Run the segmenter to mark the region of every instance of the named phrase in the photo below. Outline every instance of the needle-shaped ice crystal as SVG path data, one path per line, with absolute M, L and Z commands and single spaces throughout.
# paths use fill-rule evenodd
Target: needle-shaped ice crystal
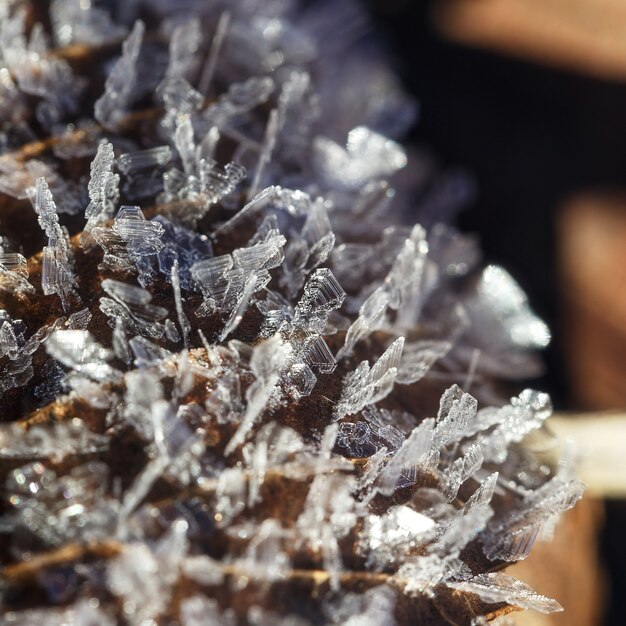
M 113 173 L 113 166 L 115 158 L 112 144 L 106 140 L 99 144 L 97 153 L 91 164 L 91 174 L 88 189 L 90 203 L 84 212 L 88 222 L 85 226 L 85 231 L 90 232 L 93 227 L 113 218 L 119 197 L 119 175 Z
M 132 103 L 137 79 L 137 64 L 145 30 L 145 24 L 140 20 L 136 20 L 132 30 L 122 47 L 122 54 L 108 75 L 105 85 L 105 90 L 103 94 L 96 102 L 94 108 L 95 118 L 106 128 L 110 130 L 116 129 Z
M 245 441 L 254 424 L 266 408 L 277 386 L 286 365 L 292 353 L 292 346 L 281 339 L 279 334 L 260 344 L 253 349 L 250 365 L 255 380 L 246 392 L 247 407 L 240 426 L 227 445 L 225 453 L 229 454 Z
M 448 586 L 459 591 L 478 595 L 483 601 L 491 604 L 500 603 L 505 603 L 525 609 L 535 610 L 541 613 L 552 613 L 564 610 L 557 601 L 539 594 L 523 582 L 503 573 L 497 572 L 477 575 L 465 581 L 453 582 L 447 582 Z

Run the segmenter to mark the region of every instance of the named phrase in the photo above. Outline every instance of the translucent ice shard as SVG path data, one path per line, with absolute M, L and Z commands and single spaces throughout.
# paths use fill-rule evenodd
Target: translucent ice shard
M 231 16 L 230 12 L 224 11 L 219 18 L 215 33 L 212 40 L 210 49 L 203 67 L 199 83 L 199 89 L 202 94 L 207 94 L 216 69 L 218 59 L 230 24 Z
M 88 188 L 90 203 L 84 212 L 87 222 L 85 229 L 88 233 L 95 226 L 101 224 L 113 218 L 119 197 L 119 175 L 113 173 L 113 165 L 115 160 L 112 143 L 105 141 L 99 144 L 97 153 L 91 165 L 91 174 Z
M 110 130 L 115 130 L 121 121 L 133 100 L 133 94 L 137 78 L 137 63 L 143 39 L 145 28 L 144 22 L 137 20 L 130 34 L 123 44 L 122 54 L 108 75 L 105 85 L 105 92 L 95 104 L 94 111 L 95 118 L 106 128 Z
M 346 294 L 330 270 L 326 268 L 322 268 L 315 271 L 307 282 L 302 296 L 294 310 L 293 321 L 294 326 L 305 329 L 310 332 L 322 333 L 326 326 L 330 313 L 342 306 Z
M 41 281 L 43 294 L 58 294 L 66 311 L 69 307 L 69 296 L 75 295 L 72 259 L 68 241 L 69 239 L 67 232 L 60 227 L 55 202 L 44 178 L 39 178 L 31 198 L 41 227 L 48 237 L 48 244 L 43 250 Z
M 100 298 L 100 310 L 110 318 L 109 323 L 113 328 L 120 323 L 128 330 L 156 339 L 162 338 L 165 330 L 162 320 L 168 316 L 168 311 L 162 307 L 151 304 L 152 295 L 146 290 L 136 286 L 106 278 L 102 283 L 102 287 L 108 295 Z
M 327 213 L 324 208 L 323 199 L 319 198 L 314 202 L 312 202 L 305 222 L 300 233 L 294 234 L 290 237 L 285 250 L 285 261 L 282 267 L 282 274 L 280 278 L 280 284 L 286 288 L 286 293 L 289 298 L 295 297 L 304 283 L 306 276 L 314 269 L 326 261 L 335 243 L 335 236 L 331 228 Z
M 548 395 L 534 390 L 526 389 L 519 396 L 512 398 L 510 404 L 499 408 L 490 408 L 482 409 L 478 414 L 475 424 L 466 429 L 467 434 L 495 426 L 481 438 L 480 443 L 486 461 L 495 462 L 503 462 L 506 458 L 510 444 L 521 441 L 528 433 L 540 427 L 543 423 L 552 413 L 552 406 Z
M 425 420 L 413 430 L 396 453 L 391 458 L 380 474 L 377 483 L 377 490 L 384 495 L 392 495 L 397 488 L 415 484 L 417 467 L 426 461 L 432 449 L 434 434 L 434 420 L 429 418 Z
M 251 369 L 255 377 L 255 382 L 246 390 L 247 407 L 240 426 L 229 442 L 224 453 L 229 454 L 245 441 L 254 424 L 265 409 L 275 391 L 285 366 L 292 352 L 292 346 L 284 341 L 277 335 L 270 339 L 254 347 L 250 364 Z
M 224 94 L 213 104 L 206 108 L 203 116 L 210 125 L 221 128 L 227 125 L 236 116 L 245 113 L 268 100 L 274 89 L 274 80 L 267 76 L 259 78 L 253 77 L 242 83 L 235 83 L 230 86 L 228 92 Z
M 424 544 L 433 538 L 436 524 L 432 519 L 420 513 L 405 505 L 392 506 L 384 515 L 367 515 L 361 541 L 367 542 L 363 547 L 368 555 L 368 561 L 376 565 L 377 569 L 387 567 L 397 562 L 400 553 L 408 547 L 413 548 L 420 543 Z
M 480 574 L 466 581 L 452 582 L 446 583 L 449 587 L 463 592 L 476 594 L 486 603 L 505 603 L 525 609 L 534 610 L 543 613 L 551 613 L 564 610 L 557 601 L 537 593 L 525 583 L 505 574 L 498 572 L 494 573 Z
M 171 160 L 172 154 L 169 146 L 157 146 L 157 147 L 121 154 L 117 160 L 117 164 L 119 168 L 124 174 L 128 175 L 140 170 L 149 169 L 167 164 Z
M 164 230 L 162 225 L 158 222 L 153 220 L 146 220 L 139 206 L 122 206 L 118 212 L 111 230 L 125 243 L 127 257 L 135 266 L 138 272 L 139 283 L 145 286 L 152 280 L 153 270 L 150 258 L 160 252 L 164 245 L 161 239 Z M 112 252 L 119 252 L 113 245 Z
M 397 378 L 397 382 L 401 384 L 412 384 L 422 379 L 436 362 L 447 354 L 452 349 L 452 343 L 447 341 L 429 340 L 420 340 L 422 341 L 409 342 L 405 344 Z
M 458 557 L 452 555 L 442 558 L 434 554 L 425 556 L 411 557 L 397 570 L 396 577 L 405 593 L 410 596 L 418 596 L 423 595 L 430 597 L 435 597 L 435 587 L 441 583 L 450 579 L 462 569 L 462 563 Z
M 248 200 L 252 199 L 256 194 L 261 184 L 266 169 L 272 157 L 276 141 L 278 130 L 278 109 L 273 109 L 270 113 L 266 127 L 265 134 L 260 154 L 257 162 L 257 166 L 247 196 Z
M 446 482 L 444 486 L 444 494 L 450 502 L 455 498 L 461 485 L 481 467 L 483 460 L 482 450 L 479 445 L 473 443 L 461 457 L 455 460 L 445 472 Z
M 407 160 L 405 152 L 399 144 L 365 127 L 358 127 L 349 132 L 347 143 L 345 148 L 328 139 L 321 137 L 317 137 L 314 142 L 314 164 L 318 173 L 328 185 L 342 189 L 355 189 L 361 187 L 371 180 L 387 178 L 406 166 Z
M 500 559 L 508 561 L 515 561 L 523 559 L 528 555 L 541 526 L 545 522 L 571 508 L 581 498 L 584 491 L 584 486 L 581 482 L 565 473 L 565 475 L 558 474 L 535 491 L 529 493 L 517 507 L 504 516 L 494 518 L 489 527 L 490 532 L 485 539 L 484 548 L 485 554 L 491 559 Z
M 476 415 L 477 403 L 476 399 L 469 394 L 463 392 L 458 385 L 452 385 L 442 396 L 438 413 L 435 434 L 436 441 L 438 446 L 442 447 L 458 440 L 467 428 Z
M 389 346 L 372 368 L 367 361 L 361 362 L 357 368 L 345 377 L 341 396 L 335 410 L 335 417 L 339 418 L 356 413 L 368 405 L 379 401 L 387 396 L 391 391 L 397 375 L 405 339 L 401 336 Z
M 94 380 L 102 382 L 116 380 L 121 374 L 106 362 L 112 358 L 111 352 L 96 342 L 90 333 L 84 330 L 56 330 L 48 339 L 45 345 L 48 353 L 67 367 L 71 368 L 75 371 L 85 375 Z
M 181 77 L 192 82 L 194 76 L 197 72 L 199 63 L 199 55 L 202 42 L 202 34 L 200 20 L 196 17 L 192 17 L 178 25 L 174 29 L 171 36 L 169 46 L 169 60 L 166 72 L 166 79 L 171 78 Z
M 191 276 L 190 269 L 195 263 L 213 256 L 212 244 L 208 237 L 176 224 L 160 215 L 153 219 L 163 227 L 163 234 L 161 238 L 163 246 L 157 255 L 159 269 L 166 277 L 170 277 L 174 263 L 177 263 L 181 289 L 188 291 L 194 290 L 194 282 Z
M 166 609 L 172 594 L 172 587 L 179 577 L 179 568 L 186 554 L 188 547 L 186 537 L 187 523 L 178 519 L 156 545 L 150 546 L 140 543 L 126 545 L 121 554 L 110 562 L 107 569 L 107 583 L 110 591 L 124 601 L 125 617 L 133 626 L 139 626 L 157 618 Z
M 426 276 L 428 246 L 426 241 L 424 229 L 417 224 L 411 231 L 396 257 L 383 283 L 364 301 L 359 310 L 359 315 L 349 328 L 343 347 L 337 356 L 340 358 L 351 353 L 355 345 L 374 331 L 383 328 L 387 325 L 401 333 L 406 328 L 415 325 L 428 290 Z M 388 310 L 397 310 L 395 321 L 391 324 L 387 318 Z
M 86 43 L 92 45 L 101 45 L 107 42 L 118 40 L 126 35 L 126 30 L 123 26 L 116 24 L 106 10 L 77 0 L 55 0 L 51 3 L 50 15 L 55 37 L 59 45 L 66 46 L 76 43 Z
M 215 257 L 194 264 L 191 269 L 191 275 L 203 293 L 205 300 L 201 308 L 202 313 L 216 311 L 227 317 L 226 330 L 222 334 L 222 340 L 238 325 L 254 293 L 264 288 L 270 280 L 269 270 L 281 264 L 283 259 L 283 248 L 285 237 L 272 231 L 263 241 L 251 240 L 251 245 L 234 250 L 232 254 Z
M 550 334 L 545 324 L 530 311 L 526 296 L 514 280 L 502 267 L 490 266 L 483 271 L 479 288 L 480 296 L 486 301 L 505 328 L 513 344 L 522 347 L 542 348 L 549 344 Z

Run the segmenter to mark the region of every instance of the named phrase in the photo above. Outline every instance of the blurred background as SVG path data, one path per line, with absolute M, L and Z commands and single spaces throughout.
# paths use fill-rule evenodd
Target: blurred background
M 615 0 L 366 0 L 367 6 L 384 37 L 407 89 L 420 101 L 420 117 L 411 137 L 414 144 L 435 154 L 442 169 L 463 167 L 474 179 L 477 192 L 457 220 L 461 229 L 479 235 L 487 261 L 504 265 L 528 293 L 531 304 L 553 330 L 553 341 L 546 354 L 546 375 L 531 385 L 550 392 L 558 412 L 599 412 L 626 409 L 626 137 L 626 2 Z M 531 616 L 515 620 L 516 624 L 587 626 L 624 626 L 626 622 L 626 506 L 617 488 L 608 499 L 592 494 L 567 516 L 554 544 L 539 547 L 517 573 L 543 593 L 555 596 L 566 608 L 566 613 L 552 618 Z

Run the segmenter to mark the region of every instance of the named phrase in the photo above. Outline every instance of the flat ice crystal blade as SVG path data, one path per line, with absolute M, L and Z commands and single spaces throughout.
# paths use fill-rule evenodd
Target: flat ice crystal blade
M 373 404 L 385 398 L 392 390 L 397 374 L 405 338 L 400 337 L 390 345 L 371 369 L 367 361 L 362 361 L 355 370 L 346 375 L 340 399 L 335 409 L 335 417 L 339 419 L 347 415 L 355 414 L 369 404 Z
M 425 420 L 412 431 L 399 450 L 395 453 L 381 472 L 377 484 L 378 492 L 389 497 L 399 487 L 415 483 L 415 469 L 418 465 L 426 460 L 432 448 L 434 433 L 434 420 L 430 418 Z
M 136 20 L 132 30 L 122 47 L 122 54 L 106 78 L 104 94 L 96 102 L 94 108 L 94 116 L 107 130 L 115 130 L 132 102 L 137 79 L 137 64 L 145 30 L 145 24 L 140 20 Z
M 123 154 L 118 157 L 117 164 L 119 168 L 124 174 L 128 175 L 139 170 L 150 169 L 165 165 L 171 160 L 172 156 L 171 150 L 169 146 L 158 146 L 156 147 L 147 149 Z
M 564 610 L 557 601 L 537 593 L 525 583 L 505 574 L 498 572 L 494 573 L 480 574 L 466 581 L 454 582 L 447 582 L 448 586 L 457 590 L 478 595 L 486 603 L 505 603 L 525 609 L 535 610 L 541 613 L 552 613 Z

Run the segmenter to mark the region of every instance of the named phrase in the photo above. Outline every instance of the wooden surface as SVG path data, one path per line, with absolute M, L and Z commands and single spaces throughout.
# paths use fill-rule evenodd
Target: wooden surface
M 607 79 L 626 80 L 626 3 L 622 0 L 440 0 L 434 4 L 433 19 L 437 27 L 446 37 L 465 44 L 487 48 L 522 58 Z
M 565 204 L 558 223 L 558 258 L 567 362 L 572 398 L 578 408 L 586 410 L 618 410 L 626 407 L 626 195 L 610 194 L 580 195 Z

